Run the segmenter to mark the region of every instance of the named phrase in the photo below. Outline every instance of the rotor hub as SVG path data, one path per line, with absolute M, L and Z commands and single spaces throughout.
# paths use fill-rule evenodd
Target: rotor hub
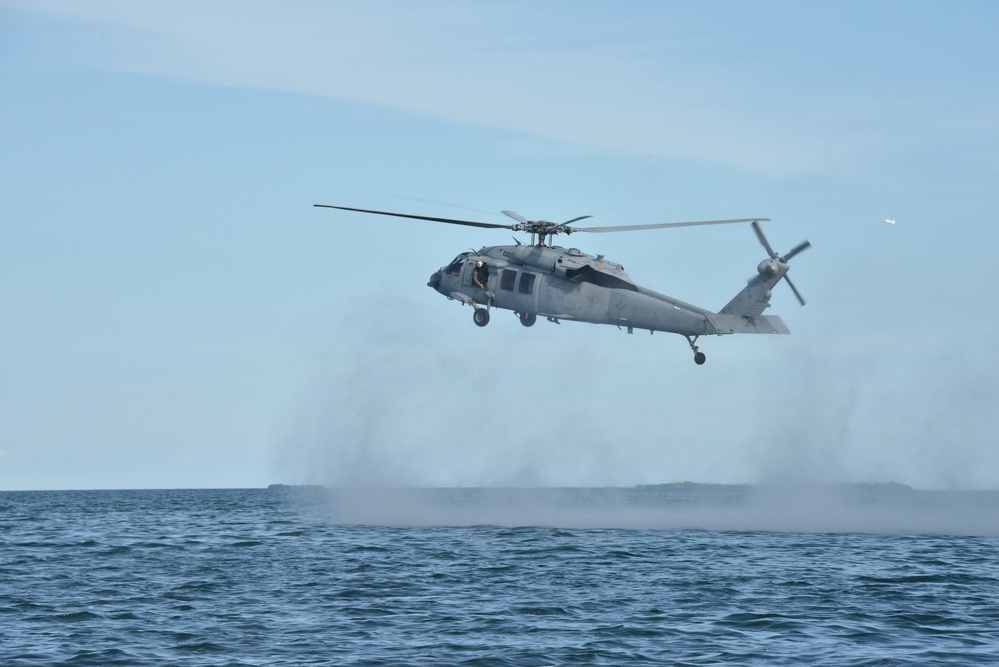
M 775 276 L 779 273 L 780 269 L 778 262 L 773 259 L 768 259 L 761 262 L 758 267 L 758 272 L 762 275 L 769 277 Z

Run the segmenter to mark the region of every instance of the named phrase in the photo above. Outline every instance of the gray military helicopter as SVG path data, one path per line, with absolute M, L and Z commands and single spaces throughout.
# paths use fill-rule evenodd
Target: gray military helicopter
M 490 308 L 512 310 L 526 328 L 534 325 L 539 315 L 556 324 L 563 320 L 615 325 L 631 334 L 635 329 L 673 333 L 686 337 L 697 365 L 705 364 L 706 356 L 695 343 L 700 336 L 744 333 L 786 334 L 790 332 L 779 316 L 761 314 L 769 306 L 773 287 L 783 278 L 802 305 L 806 303 L 788 276 L 789 260 L 811 245 L 804 241 L 782 256 L 771 247 L 758 224 L 768 218 L 754 218 L 597 227 L 569 226 L 591 216 L 581 216 L 562 223 L 528 220 L 511 210 L 502 212 L 517 222 L 509 225 L 320 204 L 316 207 L 484 228 L 504 229 L 531 234 L 530 244 L 485 247 L 457 255 L 453 261 L 432 274 L 427 285 L 449 298 L 473 307 L 473 322 L 482 328 L 490 322 Z M 557 234 L 620 232 L 689 226 L 741 223 L 750 223 L 769 256 L 757 266 L 758 273 L 721 311 L 713 312 L 640 286 L 632 281 L 619 264 L 609 261 L 602 255 L 590 256 L 575 248 L 556 247 L 552 241 Z

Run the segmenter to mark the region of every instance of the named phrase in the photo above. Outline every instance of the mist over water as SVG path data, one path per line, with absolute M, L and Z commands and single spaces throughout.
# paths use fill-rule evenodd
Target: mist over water
M 337 523 L 386 526 L 462 526 L 545 527 L 574 529 L 685 530 L 816 533 L 924 534 L 999 537 L 999 492 L 918 491 L 901 485 L 820 485 L 798 486 L 703 485 L 683 483 L 626 488 L 482 488 L 442 489 L 358 488 L 324 490 L 330 518 Z
M 999 537 L 999 491 L 969 490 L 977 464 L 988 464 L 994 454 L 975 450 L 977 423 L 947 437 L 944 451 L 916 432 L 940 413 L 930 411 L 905 422 L 899 397 L 880 397 L 866 387 L 880 369 L 818 383 L 805 379 L 826 376 L 833 361 L 798 351 L 799 362 L 788 383 L 801 389 L 793 397 L 787 388 L 777 391 L 772 406 L 742 389 L 746 366 L 715 370 L 716 376 L 737 378 L 711 394 L 721 408 L 715 413 L 697 413 L 702 395 L 670 394 L 670 404 L 664 408 L 662 392 L 636 390 L 645 366 L 629 366 L 631 385 L 602 365 L 580 365 L 550 386 L 552 367 L 539 355 L 506 350 L 496 342 L 497 363 L 486 363 L 476 356 L 480 345 L 427 346 L 419 352 L 394 340 L 376 340 L 364 345 L 347 345 L 330 358 L 302 400 L 278 454 L 280 481 L 324 486 L 326 513 L 336 523 L 381 526 L 541 526 L 565 528 L 965 535 Z M 899 474 L 954 490 L 928 490 L 890 483 Z M 568 345 L 573 354 L 586 358 L 593 344 L 582 338 Z M 951 413 L 950 420 L 970 419 L 977 403 Z M 684 479 L 708 484 L 679 484 Z
M 649 414 L 656 407 L 648 398 L 623 408 L 603 398 L 597 368 L 580 366 L 553 375 L 544 350 L 511 348 L 501 340 L 484 356 L 482 346 L 462 342 L 424 346 L 385 340 L 347 346 L 335 350 L 302 396 L 276 453 L 276 471 L 285 480 L 334 486 L 554 486 L 628 484 L 635 451 L 649 445 L 646 437 L 621 450 L 621 433 L 633 433 L 642 413 Z M 573 356 L 590 357 L 588 343 L 577 340 L 571 346 Z
M 862 349 L 817 349 L 796 345 L 785 351 L 791 366 L 775 390 L 772 402 L 762 410 L 752 441 L 746 444 L 753 481 L 788 483 L 807 482 L 902 482 L 921 489 L 999 489 L 999 448 L 993 446 L 993 434 L 999 431 L 999 376 L 987 366 L 972 368 L 932 351 L 934 346 L 910 340 L 900 346 L 906 351 L 902 354 L 887 341 L 874 341 Z
M 501 321 L 481 331 L 453 330 L 454 322 L 438 331 L 409 331 L 410 337 L 373 330 L 362 341 L 346 339 L 319 363 L 316 376 L 291 413 L 275 453 L 277 481 L 329 486 L 329 515 L 335 522 L 382 526 L 543 526 L 572 528 L 960 535 L 999 536 L 999 491 L 975 491 L 999 488 L 999 453 L 988 445 L 990 425 L 997 421 L 987 407 L 999 394 L 996 381 L 983 370 L 961 376 L 947 358 L 929 358 L 917 369 L 882 351 L 888 347 L 814 349 L 799 344 L 784 345 L 776 358 L 757 348 L 746 354 L 739 339 L 718 339 L 715 364 L 698 368 L 676 352 L 673 337 L 627 337 L 610 358 L 597 329 L 565 324 L 558 332 L 513 331 L 549 343 L 558 334 L 558 351 L 513 340 Z M 761 367 L 777 362 L 780 368 L 761 374 Z M 685 479 L 708 485 L 675 485 Z

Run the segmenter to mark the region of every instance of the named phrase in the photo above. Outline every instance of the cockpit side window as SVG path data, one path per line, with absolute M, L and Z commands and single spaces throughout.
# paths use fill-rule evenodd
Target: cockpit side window
M 460 275 L 461 269 L 463 265 L 465 258 L 464 254 L 457 257 L 446 267 L 444 272 L 449 275 L 457 276 Z

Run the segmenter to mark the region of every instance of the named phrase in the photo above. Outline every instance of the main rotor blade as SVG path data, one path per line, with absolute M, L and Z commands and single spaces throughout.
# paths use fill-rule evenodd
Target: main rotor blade
M 783 278 L 794 293 L 797 298 L 802 306 L 804 306 L 806 302 L 805 301 L 793 283 L 786 274 Z
M 752 226 L 760 242 L 764 247 L 772 258 L 777 258 L 778 256 L 776 252 L 771 247 L 763 233 L 757 221 L 753 221 Z
M 509 225 L 443 218 L 417 215 L 382 211 L 321 204 L 314 204 L 315 207 L 322 207 L 355 212 L 362 212 L 366 213 L 390 216 L 438 222 L 484 228 L 493 228 L 512 229 L 513 225 Z
M 593 216 L 587 215 L 583 215 L 585 216 L 580 216 L 569 220 L 559 225 L 560 227 L 564 227 L 580 220 L 587 219 Z
M 788 261 L 797 254 L 806 249 L 810 247 L 810 243 L 806 240 L 796 246 L 784 256 L 784 261 L 787 262 Z
M 522 224 L 529 224 L 531 223 L 515 211 L 504 210 L 500 212 Z
M 572 232 L 587 232 L 598 233 L 641 230 L 691 226 L 696 226 L 751 222 L 755 224 L 759 220 L 768 221 L 770 219 L 762 218 L 749 218 L 747 219 L 715 220 L 705 221 L 694 221 L 684 222 L 618 226 L 573 228 Z

